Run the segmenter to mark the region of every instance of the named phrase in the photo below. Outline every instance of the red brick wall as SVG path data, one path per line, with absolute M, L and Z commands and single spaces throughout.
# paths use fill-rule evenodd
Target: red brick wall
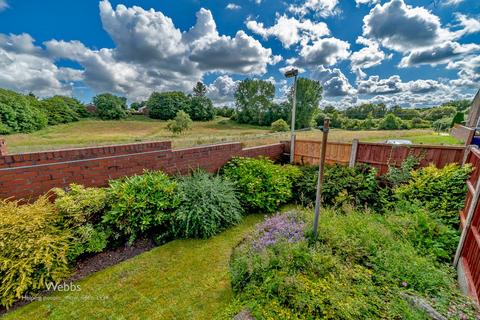
M 117 146 L 54 151 L 15 155 L 0 156 L 0 198 L 10 198 L 32 200 L 45 193 L 54 187 L 65 187 L 72 183 L 82 184 L 88 186 L 107 186 L 108 180 L 142 173 L 144 169 L 157 170 L 162 170 L 170 174 L 184 174 L 193 169 L 202 168 L 211 172 L 215 172 L 233 156 L 243 156 L 247 157 L 266 156 L 276 160 L 284 153 L 284 145 L 280 143 L 271 145 L 242 149 L 241 143 L 231 143 L 174 150 L 170 146 L 170 142 L 149 143 Z

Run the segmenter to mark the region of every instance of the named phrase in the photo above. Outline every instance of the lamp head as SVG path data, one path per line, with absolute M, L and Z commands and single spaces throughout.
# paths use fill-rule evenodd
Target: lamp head
M 298 69 L 293 68 L 289 70 L 284 73 L 285 77 L 288 78 L 294 77 L 298 75 Z

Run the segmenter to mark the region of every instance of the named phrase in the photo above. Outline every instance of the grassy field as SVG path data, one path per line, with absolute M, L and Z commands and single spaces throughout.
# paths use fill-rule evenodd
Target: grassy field
M 153 120 L 139 115 L 126 120 L 118 121 L 85 120 L 78 122 L 54 126 L 29 134 L 14 134 L 2 137 L 7 141 L 8 150 L 12 153 L 90 146 L 126 143 L 159 140 L 172 140 L 174 148 L 188 147 L 196 145 L 235 141 L 243 142 L 247 146 L 251 146 L 278 142 L 289 138 L 289 133 L 271 133 L 267 127 L 263 127 L 248 125 L 243 125 L 224 119 L 218 119 L 208 122 L 195 122 L 191 130 L 181 135 L 176 136 L 171 134 L 166 128 L 166 122 Z M 329 140 L 334 141 L 349 142 L 355 138 L 365 141 L 375 142 L 393 138 L 398 139 L 409 139 L 415 143 L 436 144 L 455 144 L 459 143 L 453 137 L 440 135 L 428 129 L 400 130 L 396 131 L 351 131 L 335 129 L 330 131 Z M 321 132 L 317 130 L 297 133 L 299 138 L 314 139 L 321 139 Z
M 135 257 L 119 264 L 96 273 L 76 283 L 80 285 L 81 291 L 57 292 L 41 301 L 35 302 L 7 314 L 3 319 L 211 319 L 227 305 L 231 298 L 231 290 L 228 272 L 228 266 L 231 250 L 255 224 L 262 219 L 262 215 L 248 215 L 243 223 L 208 240 L 176 240 Z

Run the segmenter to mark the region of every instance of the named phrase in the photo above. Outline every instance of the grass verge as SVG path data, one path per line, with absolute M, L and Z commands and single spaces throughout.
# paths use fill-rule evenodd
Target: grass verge
M 207 240 L 176 240 L 135 257 L 119 264 L 96 273 L 74 284 L 80 286 L 81 291 L 56 292 L 40 301 L 34 302 L 5 315 L 4 319 L 211 319 L 229 303 L 232 295 L 228 271 L 228 266 L 231 250 L 255 224 L 262 219 L 262 215 L 248 215 L 241 224 Z

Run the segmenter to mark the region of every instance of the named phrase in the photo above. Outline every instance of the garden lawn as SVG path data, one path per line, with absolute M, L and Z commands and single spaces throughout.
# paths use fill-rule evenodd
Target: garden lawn
M 32 303 L 5 315 L 5 319 L 150 319 L 211 319 L 229 303 L 232 295 L 228 271 L 228 265 L 232 248 L 262 219 L 262 215 L 248 215 L 241 224 L 207 240 L 175 240 L 131 259 L 96 273 L 76 283 L 81 286 L 81 291 L 67 292 L 58 292 L 46 297 L 44 301 Z

